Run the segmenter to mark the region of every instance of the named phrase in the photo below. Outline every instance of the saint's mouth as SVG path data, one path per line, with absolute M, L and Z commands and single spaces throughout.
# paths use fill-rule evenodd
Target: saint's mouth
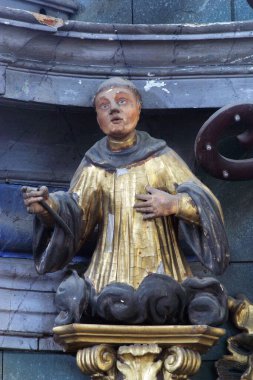
M 116 123 L 121 122 L 123 119 L 117 116 L 115 116 L 111 118 L 111 122 Z

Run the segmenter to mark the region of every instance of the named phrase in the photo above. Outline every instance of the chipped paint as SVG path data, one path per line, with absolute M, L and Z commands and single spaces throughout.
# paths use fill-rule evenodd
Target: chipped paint
M 116 171 L 116 176 L 119 177 L 120 176 L 128 173 L 128 169 L 126 168 L 117 168 Z
M 209 2 L 209 0 L 205 0 L 203 4 L 202 5 L 201 7 L 200 5 L 199 12 L 203 12 L 208 4 Z
M 24 85 L 22 87 L 23 92 L 27 95 L 29 94 L 30 90 L 29 86 L 29 82 L 27 79 L 24 83 Z
M 237 59 L 230 62 L 232 64 L 239 62 L 241 62 L 245 60 L 251 59 L 253 56 L 253 55 L 251 55 L 247 56 L 241 57 Z
M 156 273 L 160 274 L 164 274 L 165 272 L 164 267 L 162 261 L 161 261 L 157 269 Z
M 249 88 L 244 88 L 243 91 L 247 93 L 252 94 L 253 90 L 253 89 Z
M 114 228 L 114 215 L 109 213 L 108 218 L 107 230 L 106 239 L 105 249 L 105 253 L 112 253 L 113 242 Z
M 70 89 L 66 90 L 64 92 L 65 95 L 69 95 L 76 96 L 78 95 L 78 92 L 74 90 Z
M 47 26 L 54 27 L 60 27 L 64 25 L 64 21 L 62 19 L 56 18 L 49 16 L 33 12 L 34 13 L 32 13 L 36 20 L 40 23 Z
M 151 88 L 155 87 L 160 88 L 166 86 L 166 83 L 164 81 L 154 80 L 147 80 L 146 83 L 145 87 L 144 85 L 144 89 L 147 93 Z
M 170 94 L 170 91 L 168 89 L 164 88 L 162 88 L 162 92 L 163 91 L 169 94 Z

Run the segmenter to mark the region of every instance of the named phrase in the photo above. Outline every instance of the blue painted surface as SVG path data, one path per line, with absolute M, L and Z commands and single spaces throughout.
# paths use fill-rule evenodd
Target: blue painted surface
M 61 380 L 87 380 L 90 378 L 84 375 L 77 367 L 75 357 L 70 355 L 60 354 L 31 353 L 9 352 L 3 352 L 3 380 Z
M 149 24 L 176 23 L 205 23 L 253 20 L 253 10 L 248 4 L 246 0 L 228 0 L 224 1 L 220 0 L 193 0 L 189 1 L 185 0 L 129 0 L 120 1 L 114 0 L 79 0 L 80 6 L 79 12 L 71 18 L 89 22 L 142 24 L 141 23 Z
M 132 24 L 132 0 L 126 0 L 122 1 L 116 0 L 79 0 L 80 6 L 79 12 L 72 18 L 84 21 L 92 22 L 107 23 L 119 23 Z
M 218 180 L 205 173 L 200 169 L 198 169 L 197 175 L 214 193 L 221 203 L 224 214 L 226 230 L 230 244 L 231 257 L 231 261 L 236 262 L 251 262 L 253 255 L 253 208 L 252 195 L 253 181 L 235 181 L 233 182 Z M 242 284 L 239 277 L 237 285 Z
M 242 21 L 251 20 L 253 19 L 253 10 L 248 4 L 246 0 L 235 0 L 234 10 L 235 16 L 234 14 L 234 19 L 238 21 Z
M 3 373 L 2 364 L 3 358 L 3 354 L 0 350 L 0 377 L 2 380 Z
M 32 251 L 32 238 L 33 216 L 28 214 L 24 206 L 20 190 L 22 185 L 0 184 L 0 222 L 0 251 L 2 255 L 20 254 L 25 257 L 30 255 Z M 50 191 L 58 190 L 55 188 L 50 188 Z
M 141 23 L 154 24 L 159 24 L 168 23 L 170 24 L 192 23 L 226 22 L 231 20 L 231 14 L 230 1 L 210 0 L 201 1 L 197 0 L 188 1 L 186 0 L 175 1 L 167 0 L 159 0 L 155 1 L 151 0 L 134 0 L 133 18 L 135 24 Z
M 217 379 L 217 373 L 215 367 L 215 363 L 212 361 L 204 361 L 202 365 L 200 371 L 194 376 L 190 378 L 193 380 L 213 380 Z
M 0 251 L 5 252 L 14 252 L 27 253 L 31 252 L 31 247 L 32 241 L 31 237 L 32 223 L 32 217 L 28 215 L 22 203 L 22 200 L 20 192 L 20 186 L 14 185 L 0 184 L 0 195 L 1 193 L 0 202 L 1 215 L 0 234 Z

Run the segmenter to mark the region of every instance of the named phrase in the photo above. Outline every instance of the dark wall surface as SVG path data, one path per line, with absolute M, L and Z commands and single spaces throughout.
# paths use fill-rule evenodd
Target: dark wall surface
M 95 22 L 145 24 L 199 23 L 222 22 L 249 20 L 253 18 L 253 10 L 248 4 L 246 0 L 190 0 L 192 1 L 184 0 L 128 0 L 121 1 L 115 0 L 80 0 L 80 7 L 79 12 L 72 17 L 74 19 L 91 22 Z
M 75 363 L 75 358 L 72 356 L 64 354 L 29 353 L 11 352 L 0 352 L 0 357 L 1 361 L 0 368 L 0 376 L 1 380 L 56 380 L 60 379 L 69 380 L 88 380 L 89 378 L 82 373 L 77 367 Z

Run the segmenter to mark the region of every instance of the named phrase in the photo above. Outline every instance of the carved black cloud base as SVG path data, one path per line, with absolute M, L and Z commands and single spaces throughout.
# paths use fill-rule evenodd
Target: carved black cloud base
M 213 326 L 219 325 L 225 321 L 227 317 L 227 297 L 226 292 L 218 280 L 211 278 L 200 279 L 195 277 L 189 278 L 180 284 L 169 276 L 154 273 L 149 275 L 143 280 L 138 289 L 135 289 L 128 284 L 115 282 L 108 285 L 97 294 L 91 284 L 88 280 L 78 276 L 77 271 L 72 271 L 70 275 L 62 282 L 57 291 L 56 296 L 56 305 L 59 312 L 55 322 L 56 325 L 61 325 L 80 322 L 87 323 L 97 323 L 162 325 L 187 324 L 207 324 Z

